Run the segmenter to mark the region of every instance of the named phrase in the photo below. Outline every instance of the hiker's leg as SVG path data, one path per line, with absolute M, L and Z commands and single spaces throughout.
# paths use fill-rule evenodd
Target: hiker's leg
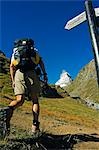
M 15 74 L 15 82 L 14 93 L 16 96 L 16 100 L 14 100 L 9 104 L 6 117 L 7 118 L 6 121 L 7 126 L 7 130 L 10 130 L 10 121 L 12 117 L 13 113 L 13 110 L 20 106 L 24 103 L 24 96 L 26 87 L 24 79 L 24 73 L 20 72 L 20 70 L 18 69 Z
M 12 106 L 14 110 L 15 109 L 20 106 L 24 103 L 24 95 L 17 95 L 16 98 L 16 100 L 13 100 L 9 105 L 11 108 Z
M 26 83 L 28 91 L 32 101 L 32 107 L 33 117 L 32 132 L 34 132 L 38 130 L 39 128 L 39 113 L 40 109 L 39 104 L 38 97 L 40 90 L 40 84 L 39 79 L 36 73 L 34 72 L 36 71 L 30 71 L 26 73 L 27 77 L 28 78 L 25 78 Z
M 17 95 L 16 98 L 16 100 L 14 100 L 10 103 L 8 107 L 10 108 L 7 110 L 7 120 L 6 118 L 7 131 L 8 133 L 7 134 L 11 133 L 10 132 L 10 121 L 12 117 L 13 113 L 13 110 L 20 106 L 24 103 L 24 95 Z
M 36 132 L 34 131 L 39 130 L 39 116 L 40 108 L 38 98 L 37 96 L 33 96 L 32 99 L 32 109 L 33 115 L 33 119 L 32 132 Z
M 37 98 L 36 96 L 32 98 L 32 107 L 33 117 L 35 121 L 38 121 L 39 119 L 39 114 L 40 108 L 38 100 L 38 96 Z
M 12 117 L 13 113 L 13 110 L 20 106 L 24 103 L 24 95 L 17 95 L 16 98 L 16 100 L 14 100 L 10 103 L 8 107 L 9 107 L 9 109 L 7 115 L 7 123 L 9 127 L 10 125 L 10 121 Z
M 24 103 L 24 99 L 26 90 L 26 86 L 24 76 L 26 75 L 24 73 L 19 70 L 21 69 L 18 69 L 15 74 L 15 82 L 14 93 L 16 97 L 16 100 L 12 101 L 10 104 L 11 107 L 12 105 L 14 109 L 15 109 L 20 106 Z

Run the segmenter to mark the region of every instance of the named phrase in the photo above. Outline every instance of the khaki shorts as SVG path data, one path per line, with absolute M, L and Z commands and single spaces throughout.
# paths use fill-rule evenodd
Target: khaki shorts
M 25 94 L 29 93 L 30 97 L 32 95 L 39 95 L 40 91 L 40 83 L 39 79 L 36 74 L 35 71 L 31 70 L 24 73 L 22 72 L 18 69 L 15 74 L 15 86 L 14 91 L 15 95 L 18 95 Z

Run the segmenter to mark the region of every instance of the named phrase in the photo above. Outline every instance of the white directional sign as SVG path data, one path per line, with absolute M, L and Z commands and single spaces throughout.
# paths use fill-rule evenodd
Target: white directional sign
M 85 21 L 86 21 L 86 15 L 85 10 L 84 12 L 70 20 L 69 20 L 65 26 L 66 27 L 64 28 L 69 30 L 78 25 Z M 99 15 L 99 8 L 95 8 L 95 13 L 98 18 Z

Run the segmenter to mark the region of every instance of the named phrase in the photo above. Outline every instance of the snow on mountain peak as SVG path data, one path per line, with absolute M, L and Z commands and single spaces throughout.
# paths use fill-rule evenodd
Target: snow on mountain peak
M 71 83 L 72 79 L 69 73 L 64 70 L 63 70 L 60 76 L 60 79 L 54 84 L 57 86 L 64 87 Z

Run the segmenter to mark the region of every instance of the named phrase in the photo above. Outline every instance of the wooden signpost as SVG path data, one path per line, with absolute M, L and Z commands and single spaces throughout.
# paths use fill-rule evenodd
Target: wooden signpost
M 92 47 L 94 55 L 95 64 L 97 77 L 98 86 L 99 88 L 99 28 L 98 30 L 99 26 L 99 8 L 95 8 L 95 9 L 93 8 L 92 1 L 90 0 L 86 0 L 85 3 L 85 11 L 79 15 L 70 20 L 66 23 L 65 28 L 66 29 L 70 30 L 71 29 L 83 22 L 87 20 L 89 28 L 90 35 L 91 39 Z

